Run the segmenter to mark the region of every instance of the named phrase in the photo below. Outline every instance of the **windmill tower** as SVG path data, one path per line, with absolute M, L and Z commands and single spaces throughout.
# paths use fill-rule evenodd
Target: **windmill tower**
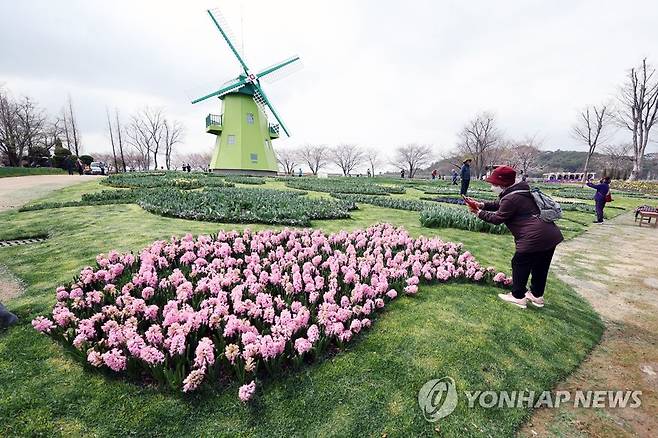
M 211 10 L 207 10 L 208 14 L 240 64 L 242 72 L 238 77 L 223 84 L 220 89 L 192 101 L 194 104 L 216 96 L 222 101 L 222 114 L 209 114 L 206 118 L 206 132 L 216 135 L 215 146 L 210 165 L 213 172 L 225 174 L 276 175 L 278 168 L 276 157 L 272 145 L 272 140 L 279 138 L 280 129 L 289 137 L 287 129 L 262 88 L 260 80 L 276 71 L 279 78 L 283 68 L 298 64 L 299 57 L 292 57 L 256 73 L 250 70 L 233 42 L 225 22 L 221 25 Z M 273 118 L 279 123 L 271 123 Z

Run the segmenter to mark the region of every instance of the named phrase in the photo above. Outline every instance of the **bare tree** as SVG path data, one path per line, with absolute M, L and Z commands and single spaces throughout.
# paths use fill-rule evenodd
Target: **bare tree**
M 658 80 L 654 76 L 656 71 L 646 63 L 648 62 L 644 58 L 641 65 L 637 68 L 632 68 L 629 73 L 627 81 L 622 88 L 619 98 L 622 107 L 617 115 L 620 124 L 632 132 L 633 156 L 633 168 L 630 175 L 629 180 L 634 180 L 640 178 L 642 171 L 645 151 L 650 138 L 651 129 L 658 121 Z
M 432 160 L 432 148 L 430 145 L 408 144 L 397 148 L 393 159 L 390 163 L 400 169 L 403 169 L 407 172 L 408 178 L 413 178 L 418 170 L 430 164 Z
M 163 126 L 163 139 L 165 150 L 165 162 L 167 170 L 171 169 L 172 154 L 173 152 L 174 146 L 182 141 L 184 132 L 183 127 L 178 121 L 171 122 L 164 117 Z
M 108 127 L 108 131 L 110 139 L 110 143 L 111 143 L 114 168 L 117 172 L 119 167 L 117 159 L 116 149 L 112 125 L 108 108 L 106 106 L 106 111 Z
M 189 164 L 193 169 L 204 170 L 204 172 L 207 168 L 212 156 L 212 151 L 208 151 L 201 153 L 193 153 L 178 155 L 171 161 L 176 169 L 184 164 Z
M 596 148 L 600 143 L 605 141 L 604 132 L 606 130 L 610 120 L 610 111 L 607 105 L 593 105 L 587 107 L 580 112 L 578 122 L 572 127 L 572 134 L 575 139 L 587 145 L 589 149 L 586 158 L 583 170 L 583 175 L 582 182 L 584 183 L 587 179 L 588 169 L 591 158 L 595 152 Z
M 141 120 L 143 126 L 150 137 L 150 149 L 153 154 L 153 160 L 155 169 L 158 169 L 158 156 L 162 142 L 163 144 L 165 117 L 161 108 L 157 108 L 153 109 L 149 107 L 144 107 L 137 115 Z
M 513 145 L 511 151 L 512 158 L 514 161 L 514 167 L 521 170 L 526 177 L 530 170 L 536 168 L 538 164 L 539 157 L 541 154 L 541 150 L 534 137 L 524 139 L 524 140 Z
M 72 102 L 71 96 L 69 94 L 68 99 L 68 119 L 64 119 L 66 124 L 68 121 L 67 134 L 67 142 L 69 150 L 74 151 L 76 156 L 79 156 L 81 151 L 82 151 L 81 138 L 78 128 Z M 70 138 L 68 133 L 70 130 Z M 73 144 L 71 146 L 71 140 Z M 66 111 L 63 112 L 66 114 Z M 70 147 L 73 146 L 73 149 Z
M 123 129 L 120 122 L 119 114 L 118 109 L 115 108 L 115 117 L 117 137 L 117 143 L 119 150 L 123 172 L 127 172 L 126 164 L 126 160 L 124 154 L 124 147 L 122 135 Z
M 329 152 L 327 146 L 323 145 L 315 145 L 307 144 L 300 147 L 297 151 L 299 160 L 305 162 L 309 167 L 313 175 L 317 175 L 320 169 L 327 166 L 329 159 Z
M 20 166 L 26 152 L 30 152 L 34 148 L 38 146 L 43 137 L 46 124 L 46 116 L 29 97 L 24 97 L 19 101 L 14 101 L 9 94 L 0 89 L 0 152 L 5 162 L 11 166 Z
M 298 154 L 296 150 L 289 148 L 287 149 L 278 149 L 276 154 L 278 163 L 282 167 L 285 174 L 290 176 L 294 171 L 294 169 L 297 165 L 297 158 Z
M 134 148 L 134 152 L 135 152 L 142 157 L 138 161 L 138 167 L 144 170 L 148 170 L 150 167 L 150 162 L 151 152 L 153 147 L 152 138 L 148 125 L 145 120 L 142 119 L 139 113 L 130 117 L 130 121 L 126 128 L 126 136 L 129 144 Z
M 608 176 L 615 178 L 623 178 L 627 177 L 629 172 L 632 168 L 633 164 L 633 158 L 630 153 L 633 149 L 633 145 L 629 143 L 621 143 L 623 144 L 618 144 L 602 146 L 602 151 L 604 154 L 604 162 Z
M 374 178 L 376 169 L 385 161 L 382 159 L 382 155 L 379 150 L 373 149 L 369 149 L 365 151 L 365 158 L 369 166 L 372 175 Z
M 330 161 L 341 169 L 344 176 L 350 175 L 352 171 L 364 161 L 364 153 L 358 145 L 352 144 L 342 144 L 336 146 L 330 150 L 329 155 Z
M 473 160 L 472 167 L 478 179 L 482 176 L 488 163 L 495 164 L 489 157 L 498 143 L 500 138 L 499 132 L 495 122 L 495 118 L 493 114 L 488 112 L 482 112 L 466 124 L 460 133 L 460 142 L 458 145 L 458 150 L 463 156 L 467 156 Z

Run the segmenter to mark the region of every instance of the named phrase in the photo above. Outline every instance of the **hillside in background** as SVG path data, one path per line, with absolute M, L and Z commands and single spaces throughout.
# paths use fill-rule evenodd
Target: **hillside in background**
M 528 172 L 531 177 L 541 177 L 543 173 L 554 172 L 581 172 L 585 163 L 587 152 L 583 151 L 565 151 L 560 149 L 553 151 L 542 151 L 537 160 L 537 164 Z M 608 175 L 616 179 L 626 179 L 630 173 L 632 166 L 632 157 L 627 157 L 614 161 L 607 155 L 600 153 L 595 153 L 590 161 L 590 170 L 596 172 L 597 176 Z M 645 155 L 645 159 L 643 179 L 658 179 L 658 153 L 650 153 Z M 433 169 L 437 169 L 440 175 L 450 175 L 452 170 L 456 168 L 452 161 L 448 159 L 444 159 L 435 162 L 422 172 L 419 172 L 418 176 L 427 176 Z

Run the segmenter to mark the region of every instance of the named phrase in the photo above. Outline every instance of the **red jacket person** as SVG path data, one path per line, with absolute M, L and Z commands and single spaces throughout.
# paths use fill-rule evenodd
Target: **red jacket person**
M 498 166 L 485 181 L 490 183 L 493 191 L 498 194 L 499 200 L 492 202 L 479 202 L 467 197 L 467 203 L 472 213 L 476 214 L 480 219 L 493 224 L 505 224 L 515 239 L 516 251 L 511 261 L 513 282 L 512 293 L 498 295 L 501 299 L 522 308 L 526 308 L 527 302 L 542 308 L 545 302 L 543 297 L 550 265 L 556 246 L 564 239 L 559 229 L 553 222 L 546 222 L 539 218 L 540 211 L 535 202 L 528 184 L 524 181 L 516 182 L 516 171 L 508 166 Z M 531 276 L 530 291 L 525 287 Z

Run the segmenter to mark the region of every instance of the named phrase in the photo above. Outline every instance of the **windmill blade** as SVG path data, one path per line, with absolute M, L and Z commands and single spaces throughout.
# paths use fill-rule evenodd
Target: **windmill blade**
M 265 82 L 272 83 L 290 75 L 295 72 L 300 70 L 303 66 L 299 56 L 293 56 L 279 63 L 273 65 L 264 69 L 255 75 L 258 79 L 262 78 Z
M 218 29 L 229 46 L 231 50 L 240 63 L 246 73 L 249 70 L 244 60 L 242 55 L 238 51 L 237 46 L 232 42 L 235 41 L 235 34 L 231 31 L 227 21 L 219 11 L 220 10 L 214 9 L 216 10 L 206 10 L 215 25 Z M 214 12 L 217 16 L 216 18 L 213 12 Z M 220 21 L 222 22 L 220 26 Z
M 218 90 L 206 95 L 196 99 L 192 100 L 192 104 L 194 104 L 215 96 L 219 97 L 226 94 L 236 90 L 240 88 L 246 84 L 246 79 L 235 79 L 232 81 L 230 81 L 224 84 L 224 86 Z
M 289 133 L 283 122 L 269 100 L 263 90 L 258 83 L 254 82 L 253 84 L 254 88 L 254 99 L 258 105 L 262 108 L 265 106 L 268 108 L 283 130 L 288 137 L 290 137 Z

